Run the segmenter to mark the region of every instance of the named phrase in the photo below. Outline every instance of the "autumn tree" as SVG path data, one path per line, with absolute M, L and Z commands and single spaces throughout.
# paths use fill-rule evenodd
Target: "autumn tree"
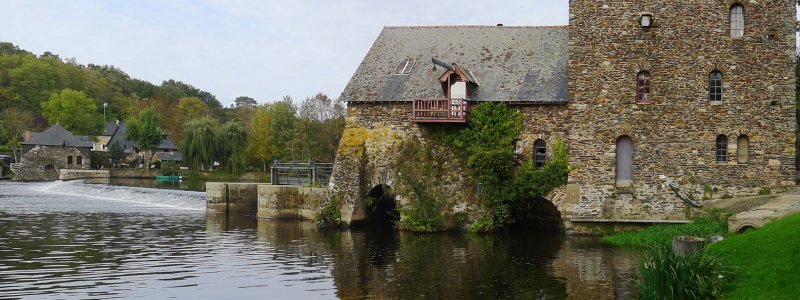
M 50 124 L 59 124 L 74 134 L 83 135 L 93 135 L 97 134 L 102 130 L 103 124 L 102 114 L 98 112 L 94 99 L 88 98 L 84 92 L 66 89 L 56 93 L 51 94 L 49 100 L 41 104 L 43 116 L 47 119 Z
M 141 151 L 144 152 L 145 166 L 147 171 L 149 171 L 150 160 L 152 155 L 151 150 L 159 145 L 164 138 L 164 131 L 161 129 L 157 114 L 153 108 L 147 108 L 140 113 L 137 119 L 134 119 L 127 122 L 126 138 L 137 143 Z

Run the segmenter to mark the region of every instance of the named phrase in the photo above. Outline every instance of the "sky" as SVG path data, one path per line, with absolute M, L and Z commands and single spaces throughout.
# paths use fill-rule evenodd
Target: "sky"
M 0 41 L 12 42 L 21 48 L 39 54 L 49 50 L 63 58 L 74 58 L 81 64 L 114 65 L 133 77 L 157 84 L 169 79 L 179 80 L 212 93 L 227 107 L 238 96 L 252 97 L 260 103 L 277 101 L 288 94 L 298 101 L 322 92 L 334 98 L 338 97 L 384 26 L 409 25 L 562 25 L 568 24 L 568 0 L 443 1 L 291 0 L 280 1 L 262 0 L 0 0 Z

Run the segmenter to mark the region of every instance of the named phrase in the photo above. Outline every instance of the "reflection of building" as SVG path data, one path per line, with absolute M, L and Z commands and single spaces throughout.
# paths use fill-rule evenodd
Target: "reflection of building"
M 57 179 L 59 170 L 64 168 L 75 169 L 90 169 L 91 158 L 91 150 L 95 144 L 86 136 L 77 136 L 72 134 L 60 125 L 57 124 L 39 133 L 25 132 L 19 171 L 15 179 L 23 181 L 44 181 Z
M 116 121 L 114 126 L 107 124 L 106 129 L 112 128 L 114 130 L 105 146 L 103 151 L 107 151 L 115 142 L 119 142 L 122 147 L 127 159 L 132 160 L 143 158 L 143 153 L 140 153 L 140 146 L 135 141 L 131 141 L 126 138 L 127 126 L 122 122 Z M 157 160 L 166 161 L 173 161 L 182 162 L 182 158 L 178 146 L 165 134 L 160 144 L 154 148 L 151 152 L 153 156 L 153 161 Z

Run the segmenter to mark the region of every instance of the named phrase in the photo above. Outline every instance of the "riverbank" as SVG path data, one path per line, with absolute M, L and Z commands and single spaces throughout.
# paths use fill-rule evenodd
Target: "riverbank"
M 707 252 L 719 256 L 724 263 L 735 270 L 737 276 L 732 290 L 725 294 L 725 299 L 800 299 L 800 275 L 797 271 L 800 267 L 800 212 L 772 222 L 759 229 L 732 236 L 722 241 L 709 246 Z

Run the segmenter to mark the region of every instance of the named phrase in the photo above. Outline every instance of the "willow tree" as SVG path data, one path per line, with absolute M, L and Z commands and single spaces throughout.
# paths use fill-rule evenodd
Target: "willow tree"
M 245 163 L 244 152 L 247 142 L 247 133 L 245 128 L 241 122 L 235 120 L 227 122 L 221 129 L 219 134 L 221 138 L 221 157 L 224 161 L 226 167 L 229 172 L 240 173 L 244 168 Z
M 213 164 L 220 156 L 222 148 L 217 130 L 218 124 L 214 119 L 205 117 L 196 120 L 192 120 L 184 124 L 184 137 L 182 151 L 184 159 L 192 168 L 197 169 L 204 170 L 206 165 L 213 170 Z
M 152 155 L 151 150 L 159 145 L 164 138 L 164 132 L 161 128 L 156 111 L 152 108 L 146 108 L 140 112 L 138 118 L 128 121 L 127 124 L 126 138 L 137 143 L 140 150 L 144 151 L 145 169 L 149 172 L 150 159 Z

